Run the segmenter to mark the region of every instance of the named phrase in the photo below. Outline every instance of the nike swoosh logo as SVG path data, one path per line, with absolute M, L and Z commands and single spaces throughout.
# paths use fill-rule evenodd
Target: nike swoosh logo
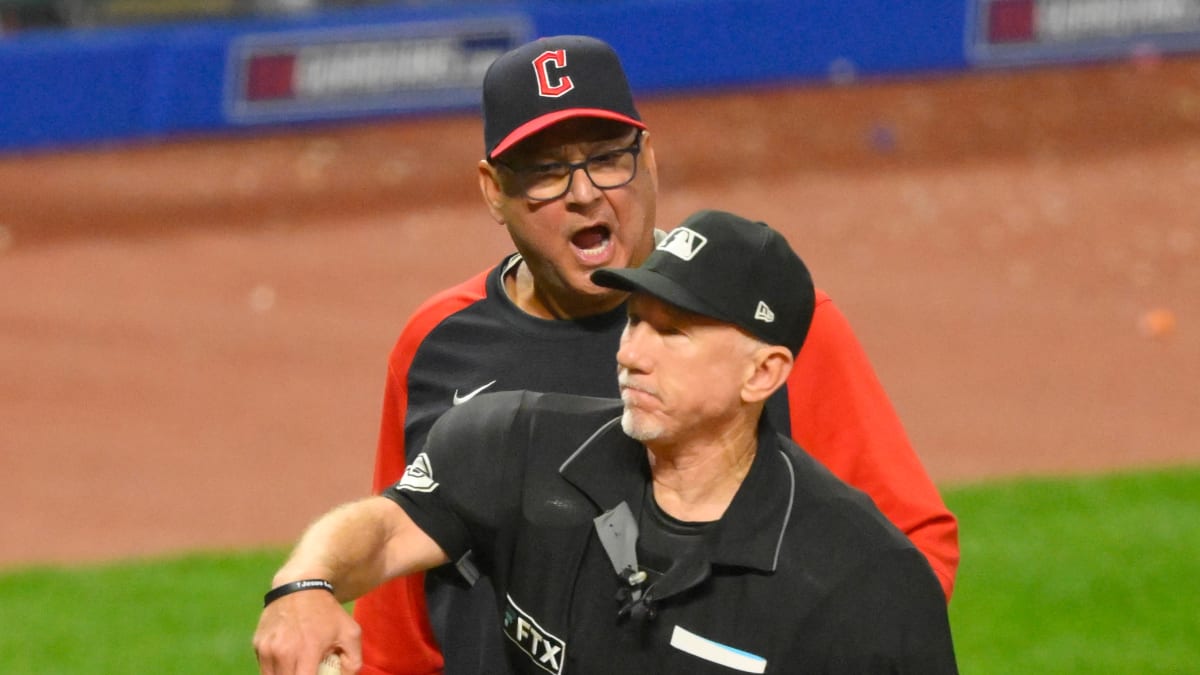
M 496 379 L 460 397 L 457 388 L 453 396 L 453 405 L 456 406 L 460 405 L 470 400 L 494 384 L 495 384 Z

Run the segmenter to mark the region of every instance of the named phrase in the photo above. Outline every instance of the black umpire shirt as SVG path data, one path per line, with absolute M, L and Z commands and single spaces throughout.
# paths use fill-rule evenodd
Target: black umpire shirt
M 492 578 L 510 665 L 519 673 L 880 673 L 957 673 L 943 592 L 924 556 L 880 513 L 866 495 L 840 481 L 787 438 L 760 427 L 758 450 L 747 475 L 721 520 L 702 526 L 673 522 L 653 506 L 646 449 L 620 430 L 621 401 L 525 391 L 483 395 L 448 412 L 433 426 L 424 449 L 397 484 L 385 492 L 468 573 L 476 569 Z M 639 527 L 654 533 L 660 550 L 650 551 L 634 531 Z M 663 541 L 678 557 L 662 556 Z

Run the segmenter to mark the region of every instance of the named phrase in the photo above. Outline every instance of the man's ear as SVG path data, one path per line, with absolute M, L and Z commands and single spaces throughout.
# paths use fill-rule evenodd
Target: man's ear
M 786 347 L 775 345 L 767 345 L 756 350 L 751 357 L 751 369 L 742 387 L 742 397 L 745 402 L 757 402 L 764 401 L 786 383 L 794 362 L 791 352 Z
M 499 223 L 504 224 L 504 217 L 501 210 L 505 197 L 496 168 L 485 159 L 478 163 L 478 181 L 482 196 L 494 220 Z

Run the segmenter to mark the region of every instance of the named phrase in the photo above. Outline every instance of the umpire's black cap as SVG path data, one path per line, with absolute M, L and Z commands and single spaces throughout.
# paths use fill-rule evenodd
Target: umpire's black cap
M 592 273 L 591 280 L 598 285 L 621 290 L 643 292 L 683 309 L 735 325 L 767 343 L 789 347 L 794 355 L 798 353 L 808 333 L 815 304 L 815 291 L 809 270 L 782 235 L 762 222 L 755 222 L 724 211 L 706 210 L 694 214 L 668 233 L 642 265 L 635 269 L 605 268 Z
M 525 44 L 497 58 L 489 67 L 484 77 L 482 102 L 486 156 L 490 159 L 501 154 L 523 139 L 563 120 L 576 117 L 593 117 L 616 120 L 641 129 L 646 129 L 634 104 L 631 91 L 619 58 L 610 45 L 598 39 L 586 36 L 567 35 L 542 38 Z

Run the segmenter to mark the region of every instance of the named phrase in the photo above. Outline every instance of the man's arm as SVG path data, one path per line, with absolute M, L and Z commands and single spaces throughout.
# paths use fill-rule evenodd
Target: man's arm
M 434 567 L 447 561 L 447 555 L 396 503 L 384 497 L 370 497 L 337 508 L 324 515 L 306 530 L 290 557 L 275 575 L 272 588 L 303 579 L 324 579 L 333 585 L 337 597 L 321 589 L 294 592 L 271 602 L 262 614 L 253 640 L 263 675 L 311 675 L 325 653 L 341 653 L 343 670 L 356 673 L 361 666 L 359 628 L 338 603 L 352 600 L 389 579 Z
M 949 511 L 909 441 L 900 420 L 870 362 L 847 321 L 825 292 L 818 289 L 812 326 L 787 383 L 792 436 L 801 447 L 846 482 L 867 493 L 884 515 L 924 553 L 940 582 L 947 601 L 951 596 L 959 559 L 958 528 L 954 515 Z

